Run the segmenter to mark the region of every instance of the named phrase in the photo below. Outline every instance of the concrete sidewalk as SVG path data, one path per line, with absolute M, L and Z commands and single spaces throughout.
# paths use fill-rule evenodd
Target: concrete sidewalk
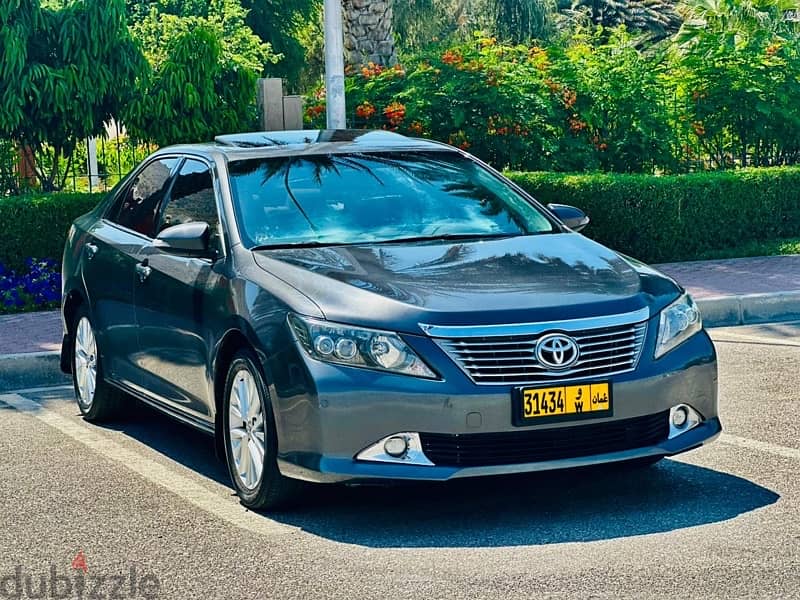
M 739 325 L 792 320 L 800 318 L 800 255 L 748 258 L 663 264 L 656 267 L 683 285 L 698 302 L 706 326 L 710 327 Z
M 698 302 L 706 325 L 710 327 L 749 324 L 800 319 L 800 255 L 676 263 L 657 265 L 659 269 L 682 284 Z M 0 391 L 32 384 L 42 385 L 67 381 L 58 371 L 58 353 L 61 341 L 61 325 L 58 311 L 0 316 Z

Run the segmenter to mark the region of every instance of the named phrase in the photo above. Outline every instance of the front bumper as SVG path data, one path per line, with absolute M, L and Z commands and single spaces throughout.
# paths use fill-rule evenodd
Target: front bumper
M 610 378 L 613 387 L 614 413 L 611 417 L 519 427 L 512 425 L 512 386 L 475 386 L 431 340 L 422 336 L 407 340 L 443 376 L 440 382 L 332 365 L 310 359 L 294 346 L 265 365 L 273 372 L 273 399 L 279 443 L 278 464 L 283 475 L 316 482 L 387 480 L 446 480 L 455 478 L 549 470 L 682 453 L 715 439 L 721 431 L 717 403 L 717 375 L 715 350 L 707 334 L 702 331 L 656 362 L 644 357 L 635 371 Z M 701 416 L 700 424 L 674 437 L 653 440 L 642 446 L 617 451 L 562 457 L 558 459 L 475 466 L 435 464 L 423 466 L 357 460 L 357 455 L 380 440 L 397 432 L 416 432 L 454 436 L 524 432 L 535 435 L 537 431 L 568 427 L 573 428 L 635 421 L 646 416 L 667 415 L 670 408 L 685 402 Z M 653 338 L 645 340 L 644 353 L 652 353 Z M 652 326 L 648 339 L 655 334 Z

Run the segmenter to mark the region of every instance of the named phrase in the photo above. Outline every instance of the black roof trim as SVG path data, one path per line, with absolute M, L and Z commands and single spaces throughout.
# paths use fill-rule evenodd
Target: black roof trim
M 362 144 L 372 146 L 378 144 L 391 146 L 396 144 L 405 145 L 412 139 L 397 133 L 381 130 L 362 130 L 346 129 L 344 130 L 305 130 L 257 132 L 221 135 L 215 137 L 215 141 L 219 146 L 242 148 L 276 148 L 284 146 L 305 146 L 322 143 L 348 143 L 357 145 Z

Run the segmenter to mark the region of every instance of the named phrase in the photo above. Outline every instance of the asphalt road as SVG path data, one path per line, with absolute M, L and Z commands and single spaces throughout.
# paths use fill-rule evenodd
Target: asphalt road
M 714 330 L 720 361 L 721 409 L 725 432 L 717 442 L 643 472 L 602 469 L 392 488 L 313 487 L 301 508 L 269 517 L 245 511 L 238 503 L 208 438 L 143 409 L 134 419 L 113 427 L 96 427 L 81 420 L 68 390 L 57 388 L 0 396 L 0 503 L 0 598 L 14 597 L 18 578 L 22 598 L 35 597 L 44 582 L 46 597 L 77 597 L 92 598 L 415 598 L 800 598 L 800 323 Z

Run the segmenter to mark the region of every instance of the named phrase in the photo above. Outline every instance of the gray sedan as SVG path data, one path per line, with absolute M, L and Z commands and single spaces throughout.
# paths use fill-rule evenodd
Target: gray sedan
M 487 165 L 450 146 L 386 132 L 302 131 L 221 136 L 215 143 L 167 147 L 148 157 L 91 212 L 74 222 L 64 254 L 62 369 L 72 373 L 78 406 L 88 420 L 114 419 L 133 397 L 213 436 L 243 504 L 258 510 L 288 503 L 305 481 L 443 480 L 618 462 L 642 465 L 700 446 L 718 435 L 716 355 L 693 300 L 678 284 L 644 264 L 603 247 L 578 233 L 589 221 L 580 210 L 564 205 L 543 206 Z

